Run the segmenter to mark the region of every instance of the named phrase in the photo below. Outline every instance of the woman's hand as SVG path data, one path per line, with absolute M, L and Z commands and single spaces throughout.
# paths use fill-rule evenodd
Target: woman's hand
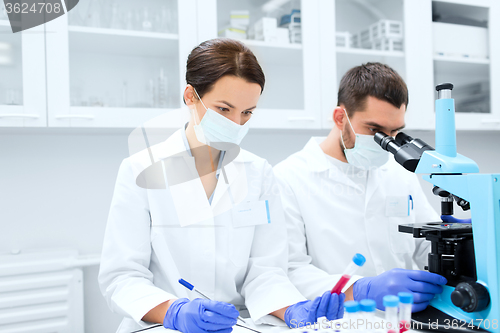
M 287 308 L 284 318 L 287 325 L 291 328 L 296 328 L 308 325 L 312 325 L 317 322 L 318 318 L 325 317 L 329 320 L 335 320 L 343 317 L 344 311 L 344 306 L 345 294 L 333 294 L 329 291 L 326 291 L 322 296 L 318 297 L 313 301 L 306 301 L 297 303 Z
M 232 327 L 236 324 L 239 313 L 232 304 L 210 300 L 201 299 L 197 299 L 190 301 L 186 298 L 175 300 L 169 308 L 166 314 L 163 322 L 163 326 L 168 329 L 176 330 L 187 333 L 205 333 L 209 332 L 228 333 L 232 332 Z

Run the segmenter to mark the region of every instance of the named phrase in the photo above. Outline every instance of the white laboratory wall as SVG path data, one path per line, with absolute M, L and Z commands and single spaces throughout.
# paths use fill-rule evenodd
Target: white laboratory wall
M 109 131 L 85 129 L 73 133 L 66 129 L 38 130 L 3 130 L 0 134 L 0 155 L 2 159 L 0 166 L 0 219 L 2 226 L 0 237 L 0 254 L 18 250 L 59 247 L 76 247 L 82 255 L 100 253 L 110 202 L 120 161 L 128 155 L 128 131 L 123 130 Z M 328 131 L 252 130 L 242 143 L 243 147 L 266 159 L 273 165 L 302 148 L 312 135 L 326 135 Z M 500 152 L 497 145 L 500 139 L 500 133 L 492 131 L 458 132 L 457 139 L 459 152 L 473 159 L 479 164 L 481 172 L 500 172 Z M 98 289 L 97 280 L 98 266 L 84 269 L 85 289 L 85 322 L 86 332 L 114 332 L 121 318 L 110 312 Z M 429 131 L 407 132 L 433 145 L 435 135 Z M 434 208 L 439 210 L 439 201 L 430 192 L 431 186 L 426 183 L 424 189 Z

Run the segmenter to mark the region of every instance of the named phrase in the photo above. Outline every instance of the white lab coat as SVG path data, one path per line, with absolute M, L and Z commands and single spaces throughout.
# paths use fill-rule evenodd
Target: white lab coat
M 240 309 L 246 306 L 252 318 L 256 320 L 274 311 L 305 299 L 290 282 L 286 273 L 288 258 L 286 227 L 278 187 L 271 167 L 266 161 L 244 150 L 230 163 L 225 167 L 228 183 L 237 206 L 233 208 L 224 178 L 219 176 L 212 204 L 208 203 L 203 186 L 199 177 L 175 186 L 167 186 L 177 181 L 172 179 L 161 189 L 163 178 L 149 179 L 149 187 L 143 188 L 137 185 L 137 175 L 151 164 L 151 157 L 163 168 L 196 172 L 194 158 L 187 153 L 180 129 L 164 142 L 124 160 L 119 170 L 105 234 L 99 277 L 100 288 L 112 311 L 125 316 L 117 332 L 129 332 L 147 326 L 141 319 L 150 310 L 169 299 L 187 297 L 191 299 L 199 297 L 179 284 L 178 279 L 183 278 L 191 283 L 211 299 L 232 303 Z
M 355 253 L 362 253 L 366 258 L 366 264 L 355 273 L 364 276 L 374 276 L 393 268 L 422 269 L 427 263 L 427 255 L 430 249 L 430 242 L 398 232 L 398 224 L 440 221 L 439 217 L 428 202 L 421 188 L 416 175 L 407 171 L 391 157 L 388 163 L 373 171 L 364 171 L 325 155 L 319 145 L 325 138 L 312 138 L 302 150 L 275 166 L 274 171 L 280 185 L 287 224 L 290 252 L 289 277 L 303 295 L 311 299 L 320 292 L 333 287 Z M 360 277 L 358 275 L 347 284 L 346 289 Z M 410 194 L 413 202 L 409 198 Z

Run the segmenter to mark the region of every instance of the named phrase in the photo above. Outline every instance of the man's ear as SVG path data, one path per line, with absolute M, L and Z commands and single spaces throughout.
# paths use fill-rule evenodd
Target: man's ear
M 344 107 L 345 106 L 341 105 L 335 108 L 333 112 L 333 120 L 335 124 L 335 125 L 339 130 L 343 130 L 344 126 L 345 118 L 346 120 L 345 114 Z

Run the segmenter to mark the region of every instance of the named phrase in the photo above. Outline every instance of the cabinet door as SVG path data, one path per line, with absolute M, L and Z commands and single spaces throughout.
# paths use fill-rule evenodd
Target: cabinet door
M 433 51 L 434 73 L 434 84 L 445 82 L 452 82 L 454 87 L 452 95 L 455 101 L 456 121 L 456 130 L 489 130 L 500 129 L 500 100 L 497 92 L 500 86 L 499 66 L 500 62 L 500 23 L 498 19 L 500 12 L 500 5 L 498 1 L 482 0 L 442 0 L 438 1 L 434 0 L 432 4 Z
M 47 125 L 46 112 L 45 54 L 44 35 L 45 30 L 43 25 L 35 27 L 23 32 L 13 33 L 3 10 L 3 4 L 0 12 L 4 15 L 0 21 L 0 127 L 41 127 Z
M 222 36 L 241 40 L 254 52 L 266 76 L 266 86 L 259 102 L 258 108 L 252 117 L 251 124 L 252 128 L 320 128 L 320 74 L 319 49 L 320 45 L 319 26 L 320 0 L 263 1 L 243 0 L 197 0 L 198 42 Z M 255 26 L 263 18 L 261 29 Z
M 160 127 L 179 128 L 188 118 L 188 112 L 181 109 L 186 57 L 196 38 L 196 28 L 191 26 L 195 21 L 186 20 L 193 11 L 195 0 L 182 0 L 110 1 L 90 0 L 85 2 L 81 1 L 69 14 L 47 23 L 47 29 L 56 33 L 47 33 L 47 54 L 49 127 L 117 127 L 132 128 L 149 121 Z
M 321 44 L 321 75 L 322 127 L 329 130 L 334 124 L 332 119 L 333 111 L 337 104 L 337 96 L 340 81 L 347 71 L 353 67 L 369 62 L 380 62 L 388 65 L 394 69 L 406 80 L 408 76 L 406 57 L 406 26 L 404 10 L 404 2 L 400 0 L 384 0 L 362 1 L 336 0 L 321 0 L 320 28 Z M 392 29 L 385 29 L 386 25 Z

